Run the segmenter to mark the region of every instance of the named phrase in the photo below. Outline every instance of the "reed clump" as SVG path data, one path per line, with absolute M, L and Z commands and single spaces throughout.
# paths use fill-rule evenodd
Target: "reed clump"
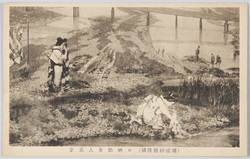
M 188 79 L 186 79 L 180 83 L 178 91 L 178 94 L 181 99 L 191 103 L 192 104 L 208 105 L 219 106 L 228 106 L 239 105 L 239 80 L 237 79 L 212 79 L 214 78 L 207 79 L 203 79 L 200 77 L 195 78 L 191 77 Z

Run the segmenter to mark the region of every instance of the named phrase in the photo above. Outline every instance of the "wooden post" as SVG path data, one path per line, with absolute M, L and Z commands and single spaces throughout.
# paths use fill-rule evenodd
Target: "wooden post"
M 199 29 L 202 30 L 202 18 L 200 18 Z
M 178 25 L 178 18 L 176 14 L 175 16 L 175 26 L 177 29 Z
M 199 42 L 203 41 L 202 40 L 202 30 L 200 30 L 199 33 Z
M 27 23 L 27 64 L 29 64 L 29 20 Z
M 179 39 L 178 38 L 178 28 L 175 28 L 175 40 Z
M 150 12 L 148 12 L 147 19 L 147 26 L 151 25 L 150 24 Z
M 112 6 L 111 13 L 111 22 L 114 22 L 115 12 L 114 8 Z
M 79 17 L 79 7 L 73 7 L 73 17 Z
M 228 32 L 229 30 L 228 20 L 226 20 L 224 24 L 224 32 Z

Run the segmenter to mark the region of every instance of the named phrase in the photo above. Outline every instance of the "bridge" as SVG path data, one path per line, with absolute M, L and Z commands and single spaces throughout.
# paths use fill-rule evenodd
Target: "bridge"
M 80 16 L 80 12 L 79 7 L 73 7 L 73 17 L 75 17 L 75 18 Z M 112 7 L 111 10 L 111 22 L 114 22 L 115 14 L 114 7 Z
M 199 28 L 201 31 L 203 27 L 202 23 L 203 19 L 224 21 L 224 32 L 228 32 L 229 30 L 229 21 L 238 22 L 239 22 L 239 10 L 236 9 L 238 8 L 227 8 L 223 10 L 226 13 L 217 13 L 217 12 L 210 8 L 201 8 L 197 11 L 198 10 L 188 10 L 185 8 L 168 8 L 164 7 L 160 8 L 148 7 L 139 7 L 129 8 L 125 7 L 128 9 L 139 11 L 143 13 L 147 14 L 147 24 L 145 25 L 149 26 L 150 24 L 150 13 L 155 13 L 172 15 L 175 16 L 175 26 L 177 29 L 178 25 L 178 18 L 179 16 L 184 17 L 199 18 Z M 79 17 L 79 7 L 73 7 L 73 17 Z M 111 13 L 111 22 L 113 22 L 115 13 L 114 9 L 112 6 Z
M 148 14 L 147 23 L 148 26 L 150 23 L 149 12 L 163 14 L 174 15 L 175 17 L 175 26 L 177 29 L 178 25 L 178 16 L 185 17 L 198 18 L 200 19 L 199 24 L 199 28 L 201 31 L 203 27 L 202 20 L 204 19 L 213 20 L 217 20 L 224 21 L 224 32 L 228 32 L 229 30 L 229 21 L 238 22 L 239 22 L 239 14 L 235 8 L 233 8 L 231 12 L 229 11 L 225 14 L 216 13 L 214 10 L 208 8 L 199 10 L 199 11 L 190 10 L 186 10 L 181 8 L 152 8 L 150 7 L 146 8 L 132 8 L 139 11 L 144 12 Z

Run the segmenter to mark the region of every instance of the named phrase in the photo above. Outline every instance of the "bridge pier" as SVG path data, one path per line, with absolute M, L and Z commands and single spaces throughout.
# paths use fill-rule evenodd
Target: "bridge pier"
M 175 28 L 175 40 L 179 39 L 178 38 L 178 30 L 179 29 Z
M 175 26 L 177 29 L 178 25 L 178 18 L 176 14 L 175 16 Z
M 114 22 L 115 12 L 114 8 L 112 6 L 111 13 L 111 22 Z
M 199 33 L 199 41 L 201 44 L 202 40 L 202 30 L 200 30 Z
M 202 18 L 200 18 L 199 27 L 200 30 L 202 30 Z
M 228 20 L 226 20 L 224 24 L 224 32 L 228 32 L 229 31 L 229 27 Z
M 73 7 L 73 17 L 79 17 L 79 7 Z
M 151 25 L 150 24 L 150 12 L 148 12 L 147 17 L 147 26 Z

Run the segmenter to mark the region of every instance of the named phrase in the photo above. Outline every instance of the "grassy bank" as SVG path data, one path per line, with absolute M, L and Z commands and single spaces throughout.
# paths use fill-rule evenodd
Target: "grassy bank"
M 83 91 L 68 92 L 68 94 L 60 97 L 56 97 L 46 102 L 42 100 L 39 101 L 23 96 L 11 99 L 11 112 L 10 143 L 14 145 L 42 145 L 52 141 L 54 142 L 63 139 L 78 139 L 84 137 L 118 136 L 137 136 L 154 139 L 170 139 L 175 138 L 174 134 L 168 127 L 168 120 L 166 117 L 166 127 L 162 130 L 154 129 L 151 127 L 146 125 L 142 125 L 132 120 L 135 117 L 138 105 L 142 103 L 145 96 L 149 94 L 168 94 L 161 87 L 159 83 L 153 86 L 154 90 L 152 90 L 152 87 L 139 86 L 129 91 L 123 92 L 113 89 L 109 89 L 103 93 L 91 93 L 87 90 Z M 193 134 L 212 129 L 213 128 L 221 128 L 230 125 L 231 119 L 226 116 L 223 109 L 220 111 L 218 107 L 208 106 L 192 106 L 181 104 L 177 102 L 172 106 L 176 111 L 182 130 L 189 134 Z

